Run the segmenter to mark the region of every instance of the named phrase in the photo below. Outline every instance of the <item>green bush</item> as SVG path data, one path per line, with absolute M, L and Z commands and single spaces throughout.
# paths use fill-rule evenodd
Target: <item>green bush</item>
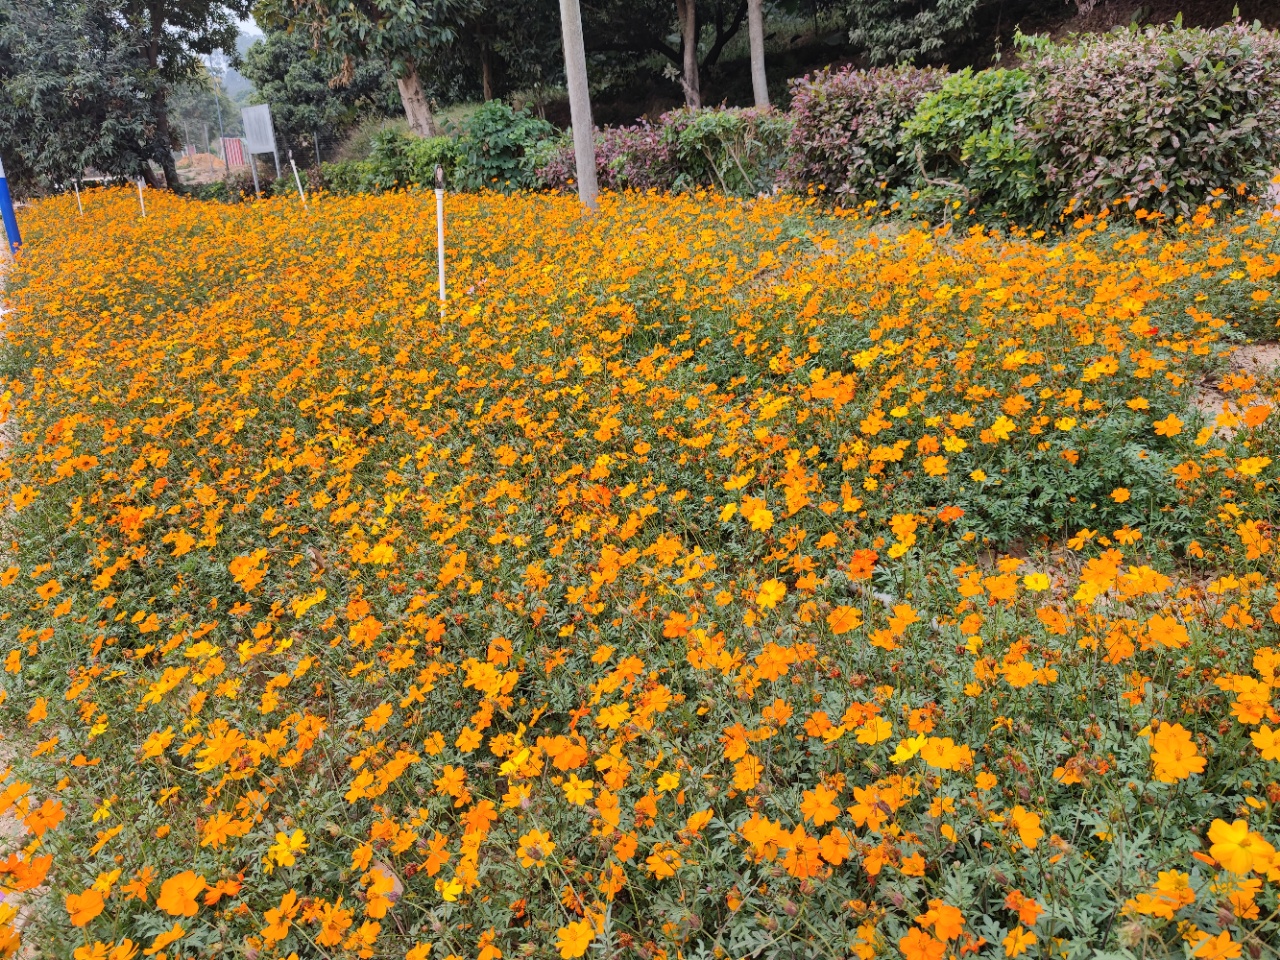
M 1024 67 L 1034 80 L 1028 101 L 1026 132 L 1029 145 L 1036 151 L 1046 186 L 1058 210 L 1083 204 L 1092 208 L 1124 206 L 1172 216 L 1189 214 L 1217 189 L 1260 184 L 1280 163 L 1280 35 L 1237 22 L 1210 31 L 1164 27 L 1122 31 L 1053 45 L 1046 40 L 1023 41 Z
M 405 150 L 409 175 L 408 182 L 432 187 L 435 182 L 435 170 L 437 166 L 442 167 L 447 182 L 452 182 L 457 172 L 459 161 L 459 154 L 456 142 L 449 135 L 430 138 L 412 138 Z
M 923 99 L 940 88 L 946 76 L 941 70 L 898 67 L 864 71 L 847 68 L 834 72 L 825 70 L 792 82 L 792 131 L 786 174 L 787 183 L 795 190 L 817 189 L 846 203 L 879 197 L 905 183 L 911 171 L 901 164 L 901 125 L 913 115 Z
M 458 154 L 455 143 L 450 137 L 416 138 L 393 128 L 374 137 L 369 162 L 371 166 L 369 188 L 376 192 L 406 188 L 415 184 L 430 186 L 434 184 L 436 165 L 443 166 L 447 178 L 452 178 L 457 167 Z
M 264 195 L 276 197 L 287 196 L 296 198 L 298 187 L 291 169 L 282 167 L 282 175 L 262 185 Z
M 549 122 L 525 110 L 516 111 L 504 102 L 495 100 L 486 103 L 460 125 L 456 146 L 458 153 L 456 184 L 464 189 L 496 189 L 506 192 L 536 187 L 535 166 L 538 143 L 556 137 L 556 130 Z
M 1020 124 L 1032 78 L 1022 70 L 992 69 L 975 73 L 967 68 L 947 78 L 940 89 L 923 100 L 913 116 L 902 125 L 902 165 L 909 169 L 908 182 L 898 194 L 909 209 L 931 218 L 946 219 L 971 212 L 985 219 L 1009 218 L 1017 222 L 1028 222 L 1041 214 L 1045 199 L 1034 152 L 1021 134 Z
M 194 184 L 187 187 L 186 192 L 188 197 L 198 200 L 222 202 L 238 202 L 241 198 L 238 193 L 233 191 L 223 179 L 214 182 L 205 184 Z
M 373 175 L 373 164 L 369 161 L 346 160 L 321 164 L 321 173 L 324 184 L 329 191 L 339 194 L 355 194 L 368 191 Z
M 434 185 L 436 165 L 442 166 L 448 179 L 452 180 L 458 166 L 458 155 L 455 143 L 450 137 L 415 138 L 396 128 L 389 128 L 372 137 L 371 155 L 367 160 L 330 163 L 322 165 L 323 181 L 329 189 L 336 193 L 382 192 L 407 188 L 416 184 L 427 186 Z
M 231 203 L 246 202 L 255 198 L 255 193 L 252 178 L 247 169 L 241 168 L 223 176 L 213 182 L 205 184 L 194 184 L 185 188 L 186 195 L 194 199 Z
M 785 161 L 787 144 L 793 128 L 790 117 L 771 110 L 741 109 L 681 109 L 664 115 L 661 122 L 662 138 L 672 147 L 677 169 L 673 189 L 685 189 L 706 186 L 719 188 L 727 194 L 752 195 L 771 190 Z
M 788 156 L 788 143 L 793 127 L 791 115 L 775 111 L 716 107 L 694 110 L 683 108 L 663 114 L 655 124 L 646 121 L 633 126 L 605 128 L 596 132 L 596 159 L 598 183 L 603 190 L 646 189 L 683 191 L 709 188 L 737 196 L 752 196 L 773 190 Z M 572 140 L 566 135 L 542 142 L 530 153 L 539 186 L 567 191 L 577 175 Z
M 380 117 L 370 117 L 361 121 L 354 126 L 334 154 L 335 162 L 366 160 L 372 152 L 375 138 L 388 131 L 397 131 L 408 137 L 409 133 L 408 122 L 402 117 L 391 119 Z

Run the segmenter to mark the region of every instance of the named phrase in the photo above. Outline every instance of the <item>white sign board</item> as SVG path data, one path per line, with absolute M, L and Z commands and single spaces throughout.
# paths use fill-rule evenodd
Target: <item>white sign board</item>
M 272 122 L 269 105 L 264 104 L 243 108 L 242 119 L 249 152 L 253 154 L 266 153 L 274 153 L 276 148 Z

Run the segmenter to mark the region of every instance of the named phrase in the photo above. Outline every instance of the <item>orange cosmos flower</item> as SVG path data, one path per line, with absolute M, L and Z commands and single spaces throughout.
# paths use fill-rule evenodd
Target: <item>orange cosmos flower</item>
M 156 907 L 173 916 L 193 917 L 198 913 L 200 906 L 198 899 L 199 894 L 206 888 L 207 884 L 204 878 L 192 871 L 185 871 L 165 880 L 156 899 Z
M 89 889 L 77 894 L 67 894 L 64 903 L 71 922 L 74 926 L 83 927 L 104 911 L 105 902 L 102 894 L 94 889 Z

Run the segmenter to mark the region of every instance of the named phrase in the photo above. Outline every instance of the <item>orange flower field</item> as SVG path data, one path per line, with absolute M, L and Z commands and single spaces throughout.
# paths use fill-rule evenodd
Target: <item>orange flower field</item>
M 128 189 L 43 200 L 24 212 L 25 252 L 7 277 L 0 411 L 6 422 L 0 576 L 2 808 L 21 823 L 0 853 L 2 952 L 73 960 L 335 958 L 1087 957 L 1263 958 L 1280 949 L 1280 429 L 1280 375 L 1235 356 L 1243 338 L 1275 339 L 1280 300 L 1280 223 L 1220 204 L 1180 223 L 1081 221 L 1060 238 L 943 232 L 785 197 L 744 202 L 712 196 L 611 195 L 589 220 L 567 196 L 450 196 L 450 302 L 435 302 L 434 201 L 429 192 L 220 206 L 149 192 L 145 220 Z

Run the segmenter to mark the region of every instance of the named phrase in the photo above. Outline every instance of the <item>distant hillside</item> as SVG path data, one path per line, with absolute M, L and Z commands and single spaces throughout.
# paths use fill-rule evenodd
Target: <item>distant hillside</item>
M 252 82 L 234 69 L 228 68 L 224 77 L 224 86 L 229 97 L 238 102 L 242 102 L 254 88 Z M 251 33 L 242 30 L 238 36 L 236 45 L 238 55 L 243 57 L 250 46 L 263 35 L 259 33 Z

